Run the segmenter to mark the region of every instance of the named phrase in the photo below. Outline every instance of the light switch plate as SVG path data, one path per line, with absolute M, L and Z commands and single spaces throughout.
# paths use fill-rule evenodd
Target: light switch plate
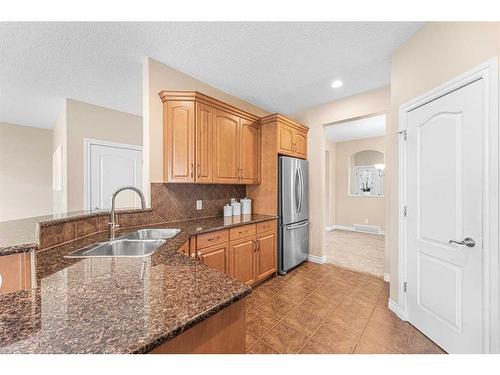
M 196 203 L 196 209 L 198 210 L 202 210 L 202 200 L 197 200 Z

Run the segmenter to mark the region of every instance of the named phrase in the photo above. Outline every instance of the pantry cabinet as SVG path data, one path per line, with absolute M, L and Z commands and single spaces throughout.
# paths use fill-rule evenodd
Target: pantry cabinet
M 164 158 L 164 181 L 170 183 L 205 183 L 228 184 L 260 184 L 260 123 L 258 117 L 228 104 L 197 92 L 187 91 L 163 91 L 159 94 L 163 102 L 164 114 L 164 122 L 163 126 L 164 136 L 163 152 Z
M 254 285 L 274 275 L 277 269 L 276 234 L 277 224 L 275 219 L 253 224 L 242 225 L 223 230 L 197 235 L 195 240 L 196 250 L 190 255 L 210 267 L 226 273 L 248 285 Z

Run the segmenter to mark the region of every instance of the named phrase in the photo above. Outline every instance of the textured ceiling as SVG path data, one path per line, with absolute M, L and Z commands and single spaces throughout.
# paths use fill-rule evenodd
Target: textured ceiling
M 325 135 L 327 139 L 333 142 L 342 142 L 347 141 L 381 136 L 385 135 L 386 115 L 378 115 L 370 117 L 354 120 L 340 123 L 340 124 L 328 126 L 325 129 Z
M 144 56 L 148 56 L 191 75 L 220 89 L 272 112 L 291 114 L 305 108 L 389 84 L 391 53 L 421 27 L 422 23 L 373 22 L 277 23 L 273 22 L 259 23 L 174 23 L 170 22 L 154 23 L 0 23 L 0 121 L 42 127 L 52 127 L 67 97 L 140 115 L 142 111 L 142 62 Z M 344 80 L 344 87 L 334 90 L 329 86 L 336 77 Z

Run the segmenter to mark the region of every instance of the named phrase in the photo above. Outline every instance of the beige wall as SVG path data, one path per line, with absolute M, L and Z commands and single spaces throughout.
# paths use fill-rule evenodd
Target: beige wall
M 393 192 L 389 202 L 391 222 L 386 229 L 386 233 L 390 230 L 390 235 L 386 237 L 391 253 L 391 299 L 398 300 L 398 212 L 397 139 L 396 134 L 398 127 L 398 113 L 400 105 L 440 85 L 489 59 L 500 56 L 500 23 L 437 22 L 427 24 L 393 54 L 391 65 L 391 119 L 388 123 L 387 132 L 387 164 L 386 181 Z
M 375 137 L 336 143 L 336 166 L 335 170 L 336 180 L 335 187 L 336 191 L 335 196 L 336 197 L 335 220 L 336 225 L 352 227 L 356 224 L 363 224 L 380 226 L 383 231 L 385 227 L 385 197 L 350 196 L 348 193 L 349 187 L 349 160 L 351 156 L 357 152 L 367 150 L 376 150 L 385 153 L 385 137 Z
M 309 181 L 310 227 L 310 249 L 312 255 L 325 256 L 325 216 L 324 211 L 325 203 L 325 152 L 327 148 L 323 125 L 358 117 L 381 113 L 388 113 L 390 106 L 390 87 L 385 87 L 311 108 L 297 113 L 292 117 L 309 126 L 308 141 L 308 158 L 310 162 Z
M 53 130 L 10 124 L 0 123 L 0 221 L 5 221 L 22 218 L 43 215 L 52 213 L 52 134 Z
M 325 142 L 325 163 L 329 164 L 328 170 L 325 170 L 326 175 L 325 178 L 326 187 L 325 196 L 325 207 L 327 207 L 325 214 L 325 228 L 332 229 L 336 222 L 335 218 L 336 196 L 336 143 L 332 142 L 327 139 Z
M 84 138 L 136 145 L 142 145 L 142 117 L 135 115 L 74 100 L 68 99 L 66 103 L 67 152 L 67 210 L 72 211 L 84 209 Z
M 150 182 L 163 182 L 163 106 L 158 94 L 163 90 L 191 90 L 198 91 L 252 113 L 258 116 L 264 116 L 269 113 L 253 105 L 194 78 L 188 75 L 150 58 L 145 58 L 143 65 L 143 127 L 144 149 L 144 190 L 149 196 L 150 186 Z
M 52 152 L 55 152 L 58 147 L 62 146 L 62 191 L 53 191 L 52 195 L 53 213 L 62 213 L 67 212 L 67 140 L 66 117 L 66 101 L 53 128 L 53 133 Z

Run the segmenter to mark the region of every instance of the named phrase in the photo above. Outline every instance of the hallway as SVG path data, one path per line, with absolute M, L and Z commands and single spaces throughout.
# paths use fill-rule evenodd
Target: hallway
M 385 237 L 386 236 L 341 230 L 326 231 L 326 253 L 327 261 L 338 266 L 355 271 L 367 273 L 379 277 L 383 277 L 384 273 L 385 243 Z

